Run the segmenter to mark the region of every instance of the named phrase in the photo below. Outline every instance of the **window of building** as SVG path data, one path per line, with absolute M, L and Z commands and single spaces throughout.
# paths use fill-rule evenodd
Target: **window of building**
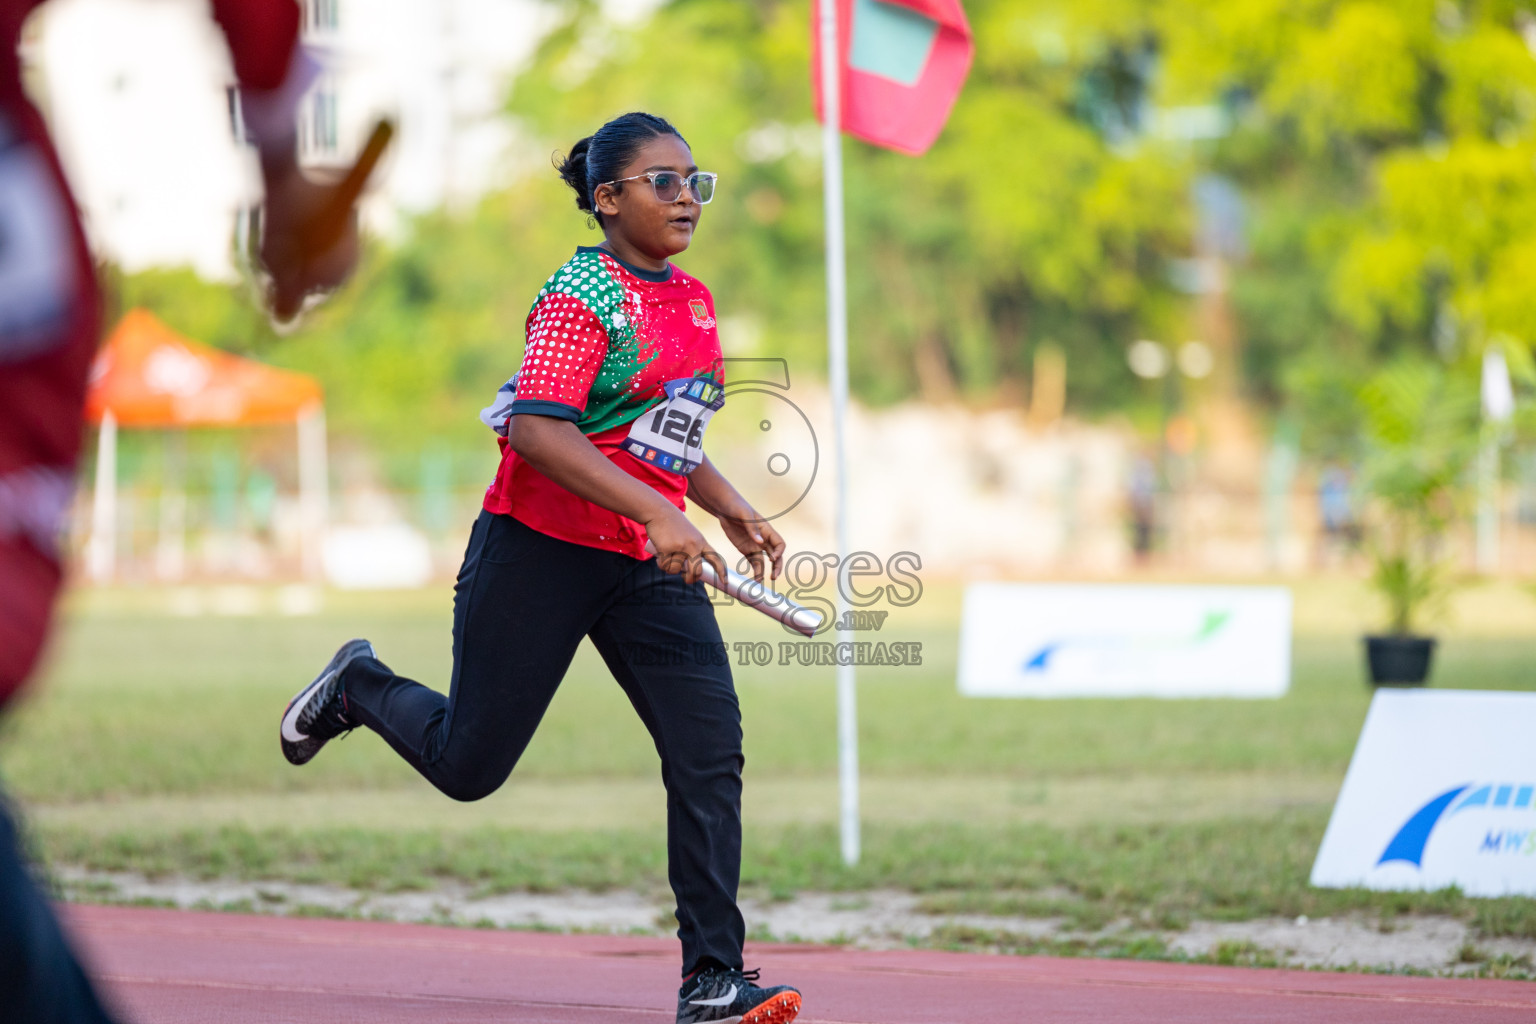
M 328 80 L 322 80 L 313 91 L 301 110 L 299 139 L 301 157 L 328 157 L 338 152 L 338 132 L 337 99 L 334 83 Z
M 304 27 L 307 31 L 316 32 L 334 31 L 338 26 L 340 0 L 303 0 Z
M 234 85 L 228 85 L 225 90 L 226 94 L 226 104 L 230 127 L 234 140 L 238 143 L 245 143 L 246 135 L 238 86 Z

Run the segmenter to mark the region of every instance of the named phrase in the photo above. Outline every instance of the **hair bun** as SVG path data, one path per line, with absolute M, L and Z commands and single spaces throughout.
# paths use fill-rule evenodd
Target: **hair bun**
M 604 215 L 595 211 L 593 198 L 596 186 L 618 180 L 643 145 L 654 137 L 673 135 L 686 146 L 686 142 L 673 126 L 663 118 L 643 112 L 631 112 L 612 119 L 591 135 L 578 141 L 563 160 L 556 158 L 555 165 L 562 179 L 576 192 L 578 209 L 596 218 L 597 225 L 604 225 Z M 622 191 L 621 182 L 614 186 L 616 192 Z
M 576 204 L 580 210 L 589 214 L 593 212 L 590 189 L 587 177 L 587 156 L 591 143 L 591 136 L 580 140 L 572 146 L 567 156 L 556 165 L 561 178 L 576 192 Z

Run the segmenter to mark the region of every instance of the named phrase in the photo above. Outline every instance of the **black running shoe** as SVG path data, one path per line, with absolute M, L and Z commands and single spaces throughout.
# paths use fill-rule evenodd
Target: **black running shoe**
M 755 984 L 759 976 L 758 969 L 747 972 L 719 969 L 701 971 L 680 988 L 677 1016 L 678 1024 L 788 1024 L 796 1018 L 801 1007 L 801 994 L 795 989 L 786 985 L 765 989 Z
M 285 757 L 294 765 L 304 765 L 331 739 L 356 727 L 360 724 L 348 714 L 341 678 L 342 669 L 358 657 L 374 657 L 374 650 L 367 640 L 353 639 L 340 648 L 317 678 L 300 691 L 285 709 L 280 728 L 281 749 Z

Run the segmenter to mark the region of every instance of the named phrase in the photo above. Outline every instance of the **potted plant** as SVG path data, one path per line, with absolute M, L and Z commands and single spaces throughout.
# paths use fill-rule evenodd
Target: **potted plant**
M 1387 607 L 1386 632 L 1364 638 L 1371 683 L 1378 685 L 1420 685 L 1427 679 L 1436 639 L 1419 632 L 1425 621 L 1440 609 L 1454 584 L 1446 543 L 1447 533 L 1463 507 L 1466 480 L 1476 444 L 1478 397 L 1475 387 L 1446 367 L 1424 361 L 1397 364 L 1377 374 L 1361 389 L 1365 450 L 1361 477 L 1366 498 L 1365 541 L 1372 568 L 1370 582 Z

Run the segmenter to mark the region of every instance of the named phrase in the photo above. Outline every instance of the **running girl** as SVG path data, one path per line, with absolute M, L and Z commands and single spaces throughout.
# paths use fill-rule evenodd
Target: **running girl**
M 448 697 L 390 671 L 365 640 L 351 640 L 287 707 L 280 726 L 283 753 L 294 765 L 307 763 L 330 738 L 362 724 L 371 728 L 441 791 L 461 801 L 484 798 L 504 783 L 529 741 L 584 636 L 589 636 L 653 737 L 667 790 L 669 871 L 684 958 L 676 1021 L 787 1024 L 800 1010 L 800 994 L 790 987 L 760 988 L 756 971 L 743 973 L 744 922 L 736 904 L 740 862 L 741 728 L 729 666 L 704 657 L 683 665 L 643 654 L 650 645 L 718 650 L 722 639 L 699 577 L 704 558 L 724 577 L 724 561 L 683 514 L 685 494 L 717 516 L 727 537 L 751 562 L 756 576 L 780 573 L 785 542 L 703 455 L 703 431 L 722 402 L 722 360 L 710 291 L 667 261 L 688 247 L 717 176 L 697 169 L 687 143 L 667 120 L 630 112 L 575 144 L 559 171 L 606 237 L 599 247 L 582 247 L 545 283 L 528 314 L 522 367 L 481 417 L 501 435 L 502 461 L 472 533 L 455 589 L 452 675 Z

